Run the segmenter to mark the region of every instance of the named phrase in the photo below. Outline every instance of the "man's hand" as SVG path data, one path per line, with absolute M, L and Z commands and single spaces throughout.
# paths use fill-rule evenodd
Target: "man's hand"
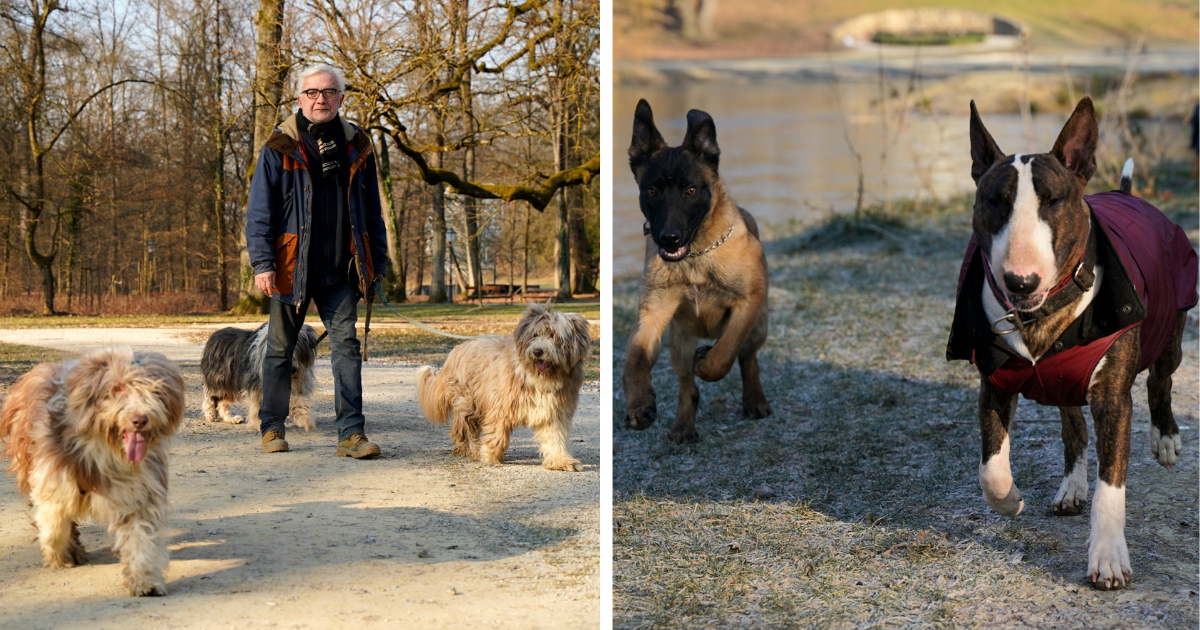
M 270 297 L 278 292 L 275 286 L 276 271 L 270 271 L 255 275 L 255 285 L 265 296 Z

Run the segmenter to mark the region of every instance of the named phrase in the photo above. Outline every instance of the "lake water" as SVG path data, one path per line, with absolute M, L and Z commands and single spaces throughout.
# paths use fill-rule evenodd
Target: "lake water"
M 613 276 L 620 277 L 641 272 L 645 244 L 636 186 L 626 160 L 637 99 L 646 97 L 653 109 L 656 123 L 668 145 L 679 145 L 686 130 L 686 112 L 692 108 L 706 110 L 714 119 L 721 151 L 720 172 L 732 197 L 764 224 L 781 223 L 791 220 L 814 221 L 832 212 L 854 209 L 859 177 L 850 144 L 862 157 L 866 206 L 891 198 L 945 198 L 974 190 L 970 175 L 968 95 L 963 96 L 962 112 L 951 115 L 929 115 L 894 111 L 888 116 L 886 162 L 884 158 L 884 125 L 877 107 L 878 87 L 873 83 L 765 80 L 732 84 L 720 81 L 614 86 L 614 141 Z M 1020 114 L 982 114 L 985 123 L 1000 147 L 1008 153 L 1048 151 L 1067 117 L 1062 113 L 1034 114 L 1027 122 Z M 1173 123 L 1171 151 L 1183 157 L 1187 149 L 1187 124 Z

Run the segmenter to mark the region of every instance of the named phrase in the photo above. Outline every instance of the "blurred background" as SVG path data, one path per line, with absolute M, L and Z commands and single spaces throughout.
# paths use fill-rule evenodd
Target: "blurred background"
M 1149 198 L 1175 194 L 1165 182 L 1187 181 L 1195 188 L 1195 152 L 1190 148 L 1198 87 L 1198 4 L 1181 0 L 952 1 L 814 0 L 614 0 L 614 279 L 640 273 L 644 248 L 636 188 L 625 158 L 637 99 L 646 98 L 669 145 L 681 143 L 688 109 L 704 109 L 715 118 L 722 153 L 721 172 L 735 200 L 768 226 L 815 223 L 835 213 L 853 213 L 906 200 L 927 201 L 961 196 L 974 189 L 969 172 L 968 111 L 972 98 L 1000 147 L 1008 153 L 1048 151 L 1060 127 L 1080 97 L 1091 94 L 1102 120 L 1098 171 L 1088 191 L 1113 189 L 1125 157 L 1135 158 L 1138 193 Z

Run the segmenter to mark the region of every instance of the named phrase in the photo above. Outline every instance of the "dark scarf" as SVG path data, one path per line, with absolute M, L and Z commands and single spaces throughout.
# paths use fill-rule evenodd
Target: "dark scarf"
M 312 184 L 312 235 L 309 247 L 308 267 L 308 283 L 315 288 L 347 282 L 350 259 L 350 231 L 348 219 L 347 196 L 349 173 L 347 162 L 347 145 L 340 115 L 325 123 L 312 123 L 297 111 L 297 126 L 300 131 L 303 148 L 308 161 Z

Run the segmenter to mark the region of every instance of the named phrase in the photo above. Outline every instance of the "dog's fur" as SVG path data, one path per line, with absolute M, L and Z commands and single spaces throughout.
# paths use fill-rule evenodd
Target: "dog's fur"
M 264 324 L 253 332 L 229 326 L 212 334 L 204 347 L 201 363 L 204 385 L 203 416 L 209 422 L 243 423 L 244 418 L 230 414 L 229 405 L 245 396 L 250 429 L 260 429 L 259 413 L 262 401 L 262 373 L 267 347 L 266 343 L 268 324 Z M 317 337 L 312 326 L 304 325 L 298 333 L 292 361 L 293 369 L 289 417 L 301 428 L 309 432 L 315 426 L 311 416 Z
M 757 352 L 768 336 L 768 271 L 755 219 L 730 198 L 718 173 L 719 153 L 714 122 L 707 113 L 693 109 L 687 114 L 688 128 L 681 147 L 668 147 L 654 124 L 651 107 L 642 99 L 636 109 L 629 161 L 639 188 L 639 204 L 648 224 L 647 247 L 637 317 L 625 359 L 623 384 L 626 395 L 625 420 L 629 428 L 644 430 L 658 418 L 650 374 L 660 350 L 662 334 L 669 324 L 670 357 L 680 385 L 674 425 L 667 437 L 677 443 L 698 441 L 695 418 L 700 395 L 693 376 L 712 382 L 726 377 L 736 358 L 742 374 L 744 416 L 763 419 L 771 411 L 760 381 Z M 715 345 L 697 347 L 699 339 L 715 339 Z
M 184 381 L 178 368 L 161 353 L 135 352 L 127 347 L 114 347 L 88 352 L 77 360 L 37 365 L 13 385 L 0 412 L 0 440 L 19 488 L 31 500 L 44 564 L 51 568 L 69 567 L 86 562 L 86 553 L 80 542 L 76 523 L 89 515 L 108 527 L 114 551 L 120 555 L 125 588 L 134 596 L 167 594 L 163 573 L 168 564 L 167 537 L 168 441 L 182 424 L 184 407 Z
M 583 362 L 589 354 L 591 341 L 587 320 L 579 315 L 554 312 L 532 303 L 523 315 L 511 336 L 491 336 L 469 341 L 454 347 L 440 371 L 426 365 L 417 372 L 419 405 L 429 421 L 439 424 L 449 421 L 454 454 L 490 464 L 501 464 L 511 433 L 518 426 L 531 427 L 540 445 L 543 467 L 550 470 L 581 471 L 580 462 L 571 455 L 567 441 L 583 380 Z
M 1097 123 L 1090 98 L 1082 99 L 1049 153 L 1009 156 L 1000 151 L 971 103 L 971 135 L 972 175 L 978 186 L 974 214 L 975 239 L 990 261 L 992 276 L 1018 314 L 1013 332 L 999 336 L 1015 353 L 1039 360 L 1088 305 L 1103 279 L 1098 265 L 1094 286 L 1068 305 L 1032 322 L 1021 322 L 1020 314 L 1035 311 L 1047 300 L 1047 289 L 1070 279 L 1088 246 L 1089 230 L 1104 229 L 1090 222 L 1091 213 L 1082 193 L 1095 170 Z M 1128 464 L 1132 401 L 1130 393 L 1140 360 L 1139 326 L 1132 327 L 1114 342 L 1092 373 L 1086 394 L 1093 416 L 1097 441 L 1098 475 L 1091 513 L 1091 531 L 1088 548 L 1088 574 L 1100 589 L 1125 587 L 1132 574 L 1124 535 L 1125 481 Z M 983 451 L 978 475 L 986 502 L 1001 515 L 1016 515 L 1025 505 L 1013 481 L 1009 460 L 1009 433 L 1018 395 L 1001 392 L 983 375 L 978 403 Z M 1172 341 L 1151 366 L 1148 384 L 1154 437 L 1153 454 L 1161 464 L 1169 468 L 1178 458 L 1178 430 L 1170 410 L 1171 375 L 1179 364 L 1185 313 L 1179 312 Z M 1062 486 L 1051 507 L 1056 514 L 1078 514 L 1087 498 L 1087 429 L 1080 406 L 1061 407 L 1066 468 Z M 981 300 L 989 318 L 999 320 L 1004 310 L 985 283 Z

